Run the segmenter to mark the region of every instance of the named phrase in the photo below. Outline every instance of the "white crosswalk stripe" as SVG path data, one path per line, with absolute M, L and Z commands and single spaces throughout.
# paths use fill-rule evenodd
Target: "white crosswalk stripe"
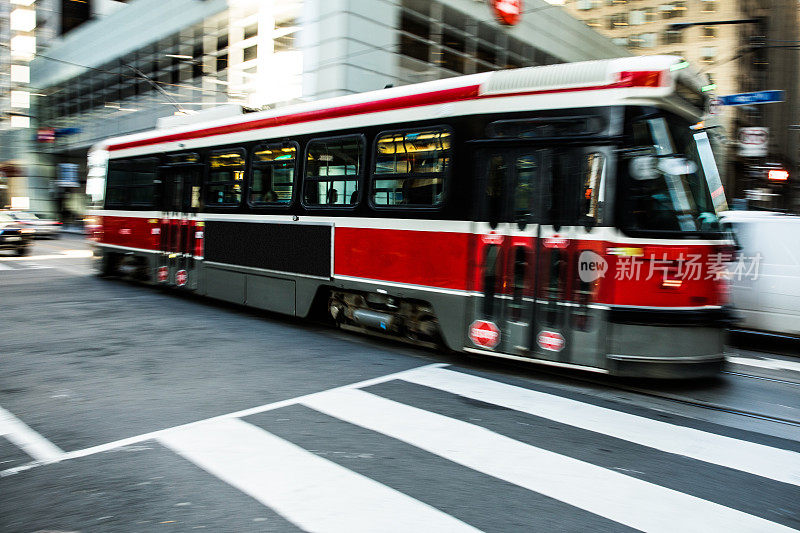
M 224 419 L 182 428 L 165 434 L 157 440 L 206 470 L 270 507 L 305 530 L 334 532 L 423 531 L 474 532 L 478 530 L 428 505 L 318 456 L 245 422 L 235 419 Z
M 540 493 L 640 530 L 669 533 L 676 532 L 736 531 L 741 532 L 793 531 L 787 527 L 711 502 L 653 484 L 543 449 L 533 447 L 481 427 L 385 399 L 363 391 L 336 391 L 304 401 L 304 405 L 334 417 L 384 434 L 473 469 Z
M 64 452 L 28 426 L 10 412 L 0 407 L 0 436 L 6 437 L 9 441 L 13 443 L 23 450 L 34 459 L 38 461 L 56 461 L 63 456 Z
M 561 397 L 509 385 L 441 368 L 434 368 L 404 375 L 403 380 L 445 391 L 461 396 L 493 404 L 617 438 L 659 450 L 750 473 L 775 480 L 800 486 L 800 454 L 638 416 Z

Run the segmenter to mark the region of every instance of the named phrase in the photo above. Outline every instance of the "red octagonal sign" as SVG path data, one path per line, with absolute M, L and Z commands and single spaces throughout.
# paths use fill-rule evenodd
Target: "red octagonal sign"
M 565 347 L 565 340 L 563 336 L 557 332 L 547 331 L 541 331 L 537 338 L 537 342 L 540 347 L 545 350 L 559 352 Z
M 518 24 L 521 18 L 523 9 L 522 0 L 490 0 L 492 5 L 493 10 L 498 21 L 506 25 L 514 25 Z
M 500 330 L 493 322 L 481 320 L 476 320 L 471 325 L 469 329 L 469 338 L 475 345 L 487 348 L 494 348 L 499 344 L 500 338 Z

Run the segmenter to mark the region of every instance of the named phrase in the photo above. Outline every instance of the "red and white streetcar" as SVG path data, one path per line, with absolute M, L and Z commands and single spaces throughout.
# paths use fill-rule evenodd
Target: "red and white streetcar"
M 697 125 L 709 103 L 701 88 L 706 81 L 673 55 L 616 59 L 491 72 L 371 92 L 111 139 L 90 152 L 90 188 L 97 192 L 95 252 L 104 274 L 127 273 L 144 281 L 178 287 L 210 297 L 301 317 L 322 309 L 342 325 L 482 354 L 621 375 L 680 377 L 713 373 L 723 365 L 723 328 L 728 315 L 721 269 L 729 246 L 715 215 L 727 208 L 712 149 L 712 133 Z

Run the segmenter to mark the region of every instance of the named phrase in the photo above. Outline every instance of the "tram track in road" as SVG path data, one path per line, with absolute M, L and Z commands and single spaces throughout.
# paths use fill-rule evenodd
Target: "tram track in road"
M 749 418 L 772 422 L 795 427 L 800 427 L 800 420 L 770 415 L 728 406 L 708 401 L 691 399 L 667 393 L 660 392 L 656 392 L 638 387 L 631 386 L 627 386 L 620 384 L 612 384 L 611 386 L 616 389 L 634 393 L 651 398 L 656 398 L 694 407 L 737 415 Z M 730 374 L 750 378 L 755 376 L 725 371 L 724 374 Z M 787 381 L 770 379 L 770 380 L 792 385 L 799 385 L 798 383 Z M 602 384 L 598 380 L 596 384 Z
M 677 382 L 652 381 L 654 388 L 626 383 L 632 378 L 618 378 L 593 374 L 589 375 L 574 371 L 541 366 L 509 361 L 503 361 L 479 362 L 475 361 L 479 368 L 493 367 L 495 371 L 505 368 L 518 370 L 524 368 L 530 371 L 535 369 L 535 374 L 531 373 L 528 377 L 542 376 L 551 376 L 566 384 L 590 386 L 594 388 L 599 387 L 608 391 L 618 391 L 630 393 L 649 399 L 666 401 L 678 405 L 744 417 L 748 419 L 770 422 L 791 427 L 800 428 L 800 418 L 780 416 L 761 411 L 742 408 L 720 402 L 689 397 L 684 394 L 655 389 L 656 386 L 660 387 L 683 386 L 688 382 Z M 800 382 L 727 370 L 720 372 L 720 379 L 742 379 L 769 382 L 785 386 L 800 387 Z M 689 383 L 700 383 L 707 380 L 693 380 Z M 704 390 L 699 386 L 696 390 Z M 513 375 L 519 375 L 516 371 Z
M 731 371 L 722 371 L 722 374 L 734 375 L 735 376 L 748 378 L 779 383 L 784 384 L 796 386 L 800 386 L 800 381 L 794 381 L 771 377 L 766 376 L 762 376 Z

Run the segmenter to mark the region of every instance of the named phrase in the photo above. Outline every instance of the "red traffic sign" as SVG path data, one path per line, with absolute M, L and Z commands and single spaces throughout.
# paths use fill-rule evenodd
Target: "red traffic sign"
M 176 282 L 178 286 L 183 286 L 187 283 L 188 279 L 188 274 L 186 270 L 180 270 L 176 272 Z
M 168 278 L 168 267 L 164 266 L 162 266 L 157 269 L 157 280 L 160 282 L 166 282 Z
M 515 25 L 520 22 L 523 10 L 522 0 L 490 0 L 495 16 L 500 23 L 507 25 Z
M 469 338 L 474 344 L 481 347 L 493 349 L 499 344 L 500 338 L 500 330 L 493 322 L 481 320 L 476 320 L 471 325 L 469 329 Z
M 565 347 L 565 340 L 563 336 L 557 332 L 547 331 L 541 331 L 537 338 L 537 343 L 542 349 L 550 351 L 560 352 Z

